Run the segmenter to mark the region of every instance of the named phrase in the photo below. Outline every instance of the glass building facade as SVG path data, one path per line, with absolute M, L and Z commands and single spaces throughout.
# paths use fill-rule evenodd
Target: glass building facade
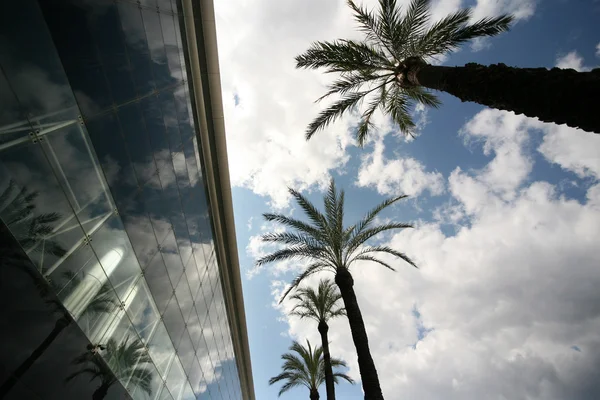
M 248 356 L 240 354 L 247 340 L 238 333 L 241 309 L 236 308 L 224 270 L 227 259 L 220 255 L 215 229 L 217 214 L 211 205 L 205 161 L 208 143 L 203 143 L 190 67 L 186 23 L 202 20 L 198 5 L 187 11 L 180 0 L 115 1 L 93 0 L 20 0 L 3 3 L 0 18 L 0 208 L 2 235 L 2 316 L 3 343 L 0 347 L 0 398 L 183 399 L 253 399 Z M 9 271 L 28 281 L 20 291 L 17 284 L 8 284 Z M 53 373 L 53 383 L 39 384 L 48 380 Z

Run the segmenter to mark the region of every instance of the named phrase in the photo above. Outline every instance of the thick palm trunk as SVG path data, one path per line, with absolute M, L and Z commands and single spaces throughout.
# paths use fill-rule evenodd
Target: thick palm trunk
M 66 318 L 60 318 L 55 324 L 55 326 L 48 336 L 43 341 L 30 355 L 27 359 L 26 359 L 14 370 L 10 376 L 0 387 L 0 399 L 4 398 L 10 391 L 16 383 L 31 367 L 49 347 L 58 336 L 69 324 L 70 320 Z
M 110 385 L 109 383 L 102 383 L 102 385 L 95 390 L 92 396 L 92 400 L 103 400 L 107 395 Z
M 311 389 L 310 392 L 310 400 L 319 400 L 320 396 L 318 390 L 319 389 Z
M 370 353 L 365 325 L 361 314 L 353 288 L 353 278 L 346 268 L 341 267 L 337 269 L 335 281 L 339 288 L 343 299 L 349 323 L 354 344 L 357 352 L 359 368 L 364 392 L 365 392 L 365 400 L 382 400 L 383 396 L 374 362 Z
M 461 67 L 436 66 L 408 61 L 407 79 L 410 83 L 449 93 L 464 101 L 474 102 L 494 108 L 510 111 L 530 117 L 536 117 L 542 121 L 563 124 L 590 132 L 600 133 L 600 116 L 597 99 L 600 94 L 600 68 L 589 72 L 578 72 L 571 69 L 519 68 L 510 67 L 503 64 L 495 64 L 487 66 L 471 63 Z
M 324 321 L 320 321 L 318 325 L 318 329 L 321 336 L 323 352 L 325 373 L 326 392 L 327 396 L 327 400 L 335 400 L 335 392 L 333 375 L 331 363 L 331 359 L 329 350 L 328 337 L 328 324 Z

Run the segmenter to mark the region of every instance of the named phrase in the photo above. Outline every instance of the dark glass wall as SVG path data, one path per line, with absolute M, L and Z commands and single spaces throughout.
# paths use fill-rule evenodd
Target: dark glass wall
M 214 247 L 196 133 L 188 89 L 180 29 L 183 20 L 176 3 L 167 0 L 139 2 L 84 0 L 26 0 L 3 5 L 0 44 L 0 101 L 0 216 L 25 252 L 100 355 L 135 399 L 239 399 L 241 395 Z M 134 354 L 123 366 L 121 353 Z

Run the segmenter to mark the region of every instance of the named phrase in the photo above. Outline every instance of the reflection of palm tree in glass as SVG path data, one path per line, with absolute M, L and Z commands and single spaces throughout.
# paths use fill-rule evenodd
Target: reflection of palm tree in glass
M 73 360 L 73 363 L 82 367 L 81 369 L 67 377 L 65 381 L 69 381 L 82 374 L 90 374 L 90 380 L 100 378 L 101 384 L 93 394 L 92 400 L 100 400 L 105 398 L 110 387 L 119 380 L 140 388 L 150 396 L 152 395 L 152 370 L 147 368 L 145 364 L 151 363 L 151 359 L 142 342 L 138 339 L 129 340 L 127 336 L 119 345 L 114 338 L 109 339 L 106 346 L 94 345 L 88 346 L 88 350 Z M 105 351 L 104 358 L 99 355 L 100 349 Z
M 53 230 L 52 224 L 56 222 L 62 218 L 61 214 L 55 212 L 36 215 L 34 213 L 36 206 L 34 202 L 39 195 L 37 191 L 29 192 L 26 186 L 18 190 L 15 181 L 11 179 L 8 185 L 0 195 L 0 215 L 12 233 L 24 249 L 30 248 L 37 243 L 44 240 L 44 247 L 35 247 L 39 252 L 43 248 L 43 252 L 60 257 L 64 255 L 66 251 L 61 245 L 52 240 L 48 240 L 47 237 Z
M 62 304 L 51 292 L 58 292 L 58 287 L 56 283 L 43 281 L 40 275 L 32 277 L 36 280 L 36 285 L 40 294 L 51 307 L 54 312 L 61 315 L 56 322 L 54 328 L 36 349 L 14 370 L 9 378 L 0 385 L 0 400 L 12 389 L 16 383 L 44 353 L 64 329 L 68 327 L 73 320 Z M 113 299 L 109 294 L 112 288 L 107 284 L 102 287 L 100 292 L 88 306 L 84 312 L 86 315 L 93 314 L 107 313 L 112 311 L 116 305 Z M 77 282 L 80 278 L 65 272 L 64 276 L 73 283 L 70 287 L 75 287 Z M 31 275 L 38 273 L 31 271 Z

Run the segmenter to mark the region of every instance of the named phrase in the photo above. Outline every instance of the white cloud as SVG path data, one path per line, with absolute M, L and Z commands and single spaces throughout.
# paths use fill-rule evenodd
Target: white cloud
M 583 58 L 575 51 L 571 51 L 565 55 L 557 58 L 556 63 L 556 67 L 563 69 L 573 69 L 577 71 L 587 71 L 591 70 L 591 67 L 585 66 L 583 64 Z
M 379 194 L 388 195 L 397 195 L 404 194 L 412 196 L 417 196 L 427 190 L 432 195 L 440 195 L 444 190 L 444 185 L 442 173 L 437 172 L 427 172 L 422 164 L 417 160 L 413 158 L 400 158 L 393 160 L 389 160 L 383 155 L 384 147 L 382 140 L 378 140 L 374 145 L 374 149 L 372 153 L 364 157 L 361 164 L 356 184 L 361 187 L 375 187 Z
M 597 57 L 600 57 L 600 41 L 596 46 L 596 53 L 595 53 Z
M 477 0 L 477 3 L 474 8 L 473 15 L 473 20 L 478 20 L 482 18 L 504 14 L 513 14 L 516 20 L 527 20 L 534 14 L 537 1 L 535 0 Z
M 539 149 L 546 159 L 559 165 L 564 169 L 569 170 L 575 173 L 580 177 L 590 177 L 600 178 L 600 136 L 572 128 L 565 125 L 544 124 L 545 135 L 542 144 Z
M 600 385 L 595 377 L 600 369 L 600 295 L 597 288 L 600 284 L 600 255 L 597 251 L 597 239 L 600 234 L 600 183 L 588 188 L 586 200 L 578 201 L 562 197 L 555 186 L 543 181 L 530 182 L 531 161 L 528 136 L 542 130 L 544 138 L 539 150 L 550 161 L 594 180 L 598 157 L 581 157 L 588 148 L 599 149 L 577 132 L 568 132 L 559 127 L 499 111 L 485 109 L 466 124 L 461 133 L 470 141 L 479 138 L 485 152 L 494 158 L 482 169 L 466 172 L 457 168 L 448 178 L 451 197 L 469 222 L 453 235 L 446 235 L 437 223 L 428 223 L 393 236 L 390 245 L 409 254 L 421 267 L 417 271 L 395 260 L 400 272 L 394 273 L 374 265 L 357 264 L 353 270 L 356 292 L 367 328 L 371 348 L 385 394 L 394 398 L 443 399 L 590 399 L 599 397 Z M 331 353 L 348 360 L 351 375 L 359 379 L 355 352 L 346 320 L 342 319 L 330 323 Z M 318 341 L 315 324 L 288 319 L 290 336 Z M 561 146 L 557 139 L 568 133 L 573 137 L 570 146 Z M 280 294 L 285 285 L 279 284 L 273 296 Z M 284 311 L 293 305 L 285 304 L 279 308 Z M 505 175 L 518 174 L 512 178 L 501 177 Z M 424 337 L 424 329 L 432 329 Z

